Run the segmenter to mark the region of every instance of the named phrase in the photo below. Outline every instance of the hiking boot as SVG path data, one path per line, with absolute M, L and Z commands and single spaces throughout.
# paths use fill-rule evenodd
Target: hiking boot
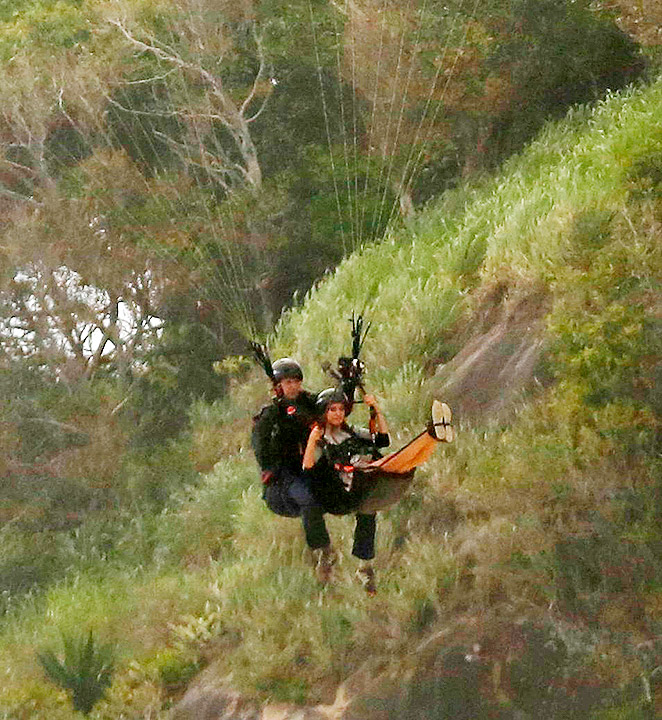
M 371 597 L 376 595 L 377 591 L 376 585 L 375 572 L 371 564 L 367 563 L 358 568 L 356 572 L 356 576 L 366 592 Z
M 315 566 L 315 573 L 318 580 L 323 586 L 327 584 L 331 581 L 333 565 L 337 562 L 337 553 L 331 545 L 324 546 L 326 547 L 316 549 L 312 551 L 313 559 Z
M 454 430 L 452 426 L 452 415 L 450 407 L 447 404 L 435 399 L 433 402 L 431 412 L 432 419 L 428 426 L 428 433 L 434 438 L 439 441 L 446 442 L 452 442 L 454 439 Z

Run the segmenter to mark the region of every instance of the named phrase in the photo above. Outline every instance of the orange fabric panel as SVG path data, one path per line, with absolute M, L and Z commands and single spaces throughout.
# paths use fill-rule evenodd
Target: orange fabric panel
M 371 463 L 368 467 L 382 470 L 393 473 L 405 473 L 427 461 L 433 453 L 438 442 L 425 431 L 415 438 L 401 449 L 389 454 L 382 458 Z

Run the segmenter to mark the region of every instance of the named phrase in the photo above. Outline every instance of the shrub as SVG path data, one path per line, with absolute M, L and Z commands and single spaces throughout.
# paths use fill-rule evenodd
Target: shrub
M 70 694 L 74 709 L 87 716 L 98 701 L 104 697 L 106 689 L 110 686 L 114 668 L 114 648 L 110 645 L 97 645 L 91 629 L 87 637 L 74 637 L 63 634 L 64 657 L 61 661 L 52 650 L 48 649 L 38 653 L 37 657 L 49 679 Z

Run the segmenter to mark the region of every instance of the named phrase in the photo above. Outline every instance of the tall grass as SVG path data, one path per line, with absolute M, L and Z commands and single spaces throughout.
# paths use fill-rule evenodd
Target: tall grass
M 610 97 L 592 110 L 578 109 L 564 122 L 552 124 L 522 155 L 513 159 L 498 177 L 484 181 L 478 188 L 454 192 L 457 197 L 444 198 L 411 227 L 394 233 L 386 242 L 348 258 L 335 273 L 332 280 L 311 291 L 304 304 L 283 318 L 277 338 L 278 346 L 315 367 L 321 356 L 338 354 L 348 334 L 345 319 L 353 309 L 364 310 L 373 322 L 372 341 L 365 346 L 368 367 L 387 367 L 391 375 L 409 360 L 422 364 L 434 351 L 440 336 L 449 331 L 467 307 L 467 292 L 480 283 L 504 276 L 515 280 L 552 279 L 556 268 L 563 264 L 575 217 L 588 209 L 622 210 L 628 193 L 627 174 L 638 159 L 662 151 L 662 82 L 645 89 Z

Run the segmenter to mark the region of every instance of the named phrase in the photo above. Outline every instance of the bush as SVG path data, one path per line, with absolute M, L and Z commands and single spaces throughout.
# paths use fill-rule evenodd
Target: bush
M 649 582 L 655 578 L 658 559 L 645 544 L 623 538 L 617 526 L 599 518 L 592 532 L 584 536 L 568 536 L 556 542 L 553 552 L 553 570 L 560 600 L 567 609 L 574 613 L 594 613 L 616 593 L 641 593 Z
M 64 561 L 52 533 L 35 534 L 19 532 L 8 527 L 0 536 L 0 617 L 9 608 L 14 601 L 31 592 L 44 587 L 60 575 L 64 569 Z
M 189 439 L 185 438 L 149 448 L 134 449 L 125 455 L 123 465 L 123 486 L 117 488 L 120 498 L 137 507 L 153 511 L 161 510 L 174 492 L 194 482 L 197 477 L 190 455 Z
M 61 661 L 52 650 L 48 649 L 38 653 L 38 659 L 49 679 L 70 694 L 74 709 L 87 716 L 98 701 L 104 697 L 106 689 L 110 686 L 114 669 L 114 648 L 110 645 L 98 645 L 95 640 L 91 630 L 87 636 L 76 637 L 63 635 L 64 656 Z
M 662 323 L 656 312 L 656 301 L 653 289 L 661 269 L 655 246 L 660 241 L 653 235 L 647 235 L 643 241 L 629 249 L 620 239 L 621 229 L 614 218 L 594 214 L 587 218 L 585 213 L 575 225 L 575 234 L 570 239 L 567 257 L 570 263 L 567 270 L 559 272 L 555 281 L 558 298 L 549 317 L 549 329 L 553 337 L 551 349 L 553 370 L 563 387 L 579 394 L 587 410 L 602 408 L 607 415 L 611 411 L 614 437 L 632 451 L 652 455 L 660 441 L 659 426 L 661 385 Z
M 493 27 L 501 29 L 500 38 L 487 61 L 488 67 L 502 71 L 508 68 L 511 85 L 510 92 L 517 102 L 495 118 L 490 150 L 494 160 L 500 160 L 520 150 L 541 128 L 548 119 L 562 117 L 570 106 L 595 102 L 608 90 L 620 90 L 644 71 L 645 63 L 636 42 L 618 27 L 609 15 L 598 10 L 585 0 L 519 0 L 508 4 L 507 17 L 499 17 L 498 10 L 492 14 Z
M 158 682 L 169 694 L 184 688 L 187 684 L 200 670 L 203 663 L 191 654 L 172 648 L 168 648 L 160 651 L 155 655 L 141 662 L 139 666 L 141 671 L 148 677 Z

